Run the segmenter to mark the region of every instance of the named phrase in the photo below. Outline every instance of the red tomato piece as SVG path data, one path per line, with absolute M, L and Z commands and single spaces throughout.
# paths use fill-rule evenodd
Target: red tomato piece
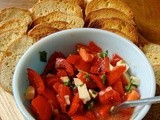
M 48 74 L 49 72 L 54 71 L 55 71 L 55 64 L 56 58 L 64 58 L 64 55 L 60 52 L 54 52 L 50 57 L 46 66 L 43 73 L 41 74 L 44 76 Z
M 76 50 L 79 51 L 80 49 L 81 48 L 82 48 L 89 52 L 90 50 L 88 46 L 80 43 L 77 43 L 76 46 Z
M 116 66 L 106 75 L 107 79 L 108 85 L 111 85 L 117 81 L 122 75 L 126 69 L 126 66 Z
M 92 64 L 84 61 L 80 58 L 78 62 L 75 64 L 75 68 L 79 70 L 81 70 L 89 73 L 91 68 Z
M 106 74 L 104 73 L 109 72 L 110 68 L 109 67 L 109 58 L 107 57 L 103 58 L 98 58 L 94 65 L 92 66 L 90 72 L 96 74 Z
M 58 96 L 57 94 L 58 101 L 60 105 L 61 109 L 61 110 L 64 114 L 66 111 L 67 102 L 65 98 L 66 95 L 70 96 L 69 97 L 69 102 L 71 99 L 71 92 L 70 88 L 62 84 L 59 84 L 57 90 Z
M 47 99 L 44 97 L 40 95 L 39 95 L 31 101 L 31 108 L 34 113 L 35 114 L 37 119 L 40 120 L 47 120 L 51 119 L 52 113 L 52 109 Z
M 66 58 L 68 59 L 66 59 L 69 64 L 76 64 L 80 58 L 81 57 L 77 54 L 71 54 Z
M 114 54 L 112 58 L 111 63 L 113 66 L 116 66 L 116 63 L 121 60 L 123 60 L 118 54 Z
M 120 103 L 121 102 L 121 98 L 120 94 L 111 87 L 107 87 L 106 89 L 99 92 L 99 97 L 100 103 L 105 104 L 113 104 Z
M 59 86 L 63 83 L 57 82 L 55 83 L 54 83 L 53 88 L 58 94 L 58 90 Z
M 66 70 L 62 69 L 57 69 L 57 76 L 62 77 L 67 76 L 67 74 Z
M 55 68 L 58 69 L 63 68 L 61 69 L 65 68 L 67 72 L 70 76 L 73 76 L 74 74 L 74 70 L 71 64 L 69 64 L 66 60 L 66 59 L 61 58 L 57 58 L 55 64 Z
M 92 41 L 88 43 L 90 44 L 88 46 L 91 52 L 92 51 L 94 53 L 98 53 L 102 52 L 102 49 L 98 46 Z
M 92 62 L 94 58 L 94 55 L 90 53 L 88 53 L 85 49 L 81 48 L 80 47 L 79 54 L 81 56 L 82 60 L 84 60 L 86 62 Z
M 140 99 L 140 93 L 138 91 L 134 90 L 132 90 L 131 93 L 128 94 L 127 99 L 128 101 Z
M 97 120 L 96 117 L 95 113 L 91 111 L 87 111 L 85 115 L 85 116 L 91 120 Z
M 69 116 L 71 116 L 75 115 L 75 114 L 77 111 L 80 105 L 80 99 L 78 93 L 76 93 L 73 97 L 71 104 L 71 105 L 68 112 L 67 112 Z
M 72 117 L 72 120 L 92 120 L 87 117 L 85 116 L 80 115 L 82 116 L 78 115 L 76 115 Z
M 113 89 L 120 93 L 120 95 L 124 95 L 125 94 L 123 86 L 121 79 L 121 76 L 116 82 L 112 84 Z
M 103 120 L 107 120 L 108 117 L 109 119 L 109 113 L 112 106 L 111 104 L 103 104 L 105 105 L 100 105 L 95 109 L 95 113 L 96 113 L 98 119 Z
M 100 77 L 93 74 L 90 74 L 90 78 L 95 82 L 98 87 L 99 88 L 101 89 L 99 90 L 103 90 L 107 87 L 102 83 L 102 81 Z
M 27 72 L 29 81 L 31 85 L 35 87 L 36 93 L 41 94 L 45 89 L 44 81 L 43 80 L 39 74 L 35 71 L 29 68 L 27 68 Z
M 61 82 L 60 77 L 55 75 L 52 76 L 43 78 L 45 79 L 44 80 L 44 81 L 47 87 L 52 88 L 53 84 L 57 82 Z
M 49 89 L 44 89 L 46 90 L 42 93 L 42 97 L 43 95 L 46 99 L 47 97 L 48 102 L 51 104 L 52 110 L 57 109 L 59 108 L 58 99 L 57 101 L 56 95 L 53 91 Z

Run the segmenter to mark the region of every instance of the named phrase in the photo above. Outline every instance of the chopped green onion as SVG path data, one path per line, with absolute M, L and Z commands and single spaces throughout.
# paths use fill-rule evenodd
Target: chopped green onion
M 102 58 L 108 57 L 108 50 L 105 51 L 107 52 L 102 52 L 98 55 Z
M 101 76 L 102 82 L 105 86 L 107 84 L 107 80 L 105 75 L 104 74 Z
M 91 110 L 92 109 L 94 105 L 94 101 L 90 101 L 85 104 L 85 108 L 88 110 Z
M 41 51 L 43 52 L 39 52 L 40 57 L 40 61 L 43 62 L 47 62 L 47 52 L 45 51 Z

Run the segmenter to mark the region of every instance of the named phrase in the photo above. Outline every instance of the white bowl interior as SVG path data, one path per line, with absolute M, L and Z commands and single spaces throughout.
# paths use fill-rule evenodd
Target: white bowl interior
M 34 119 L 30 114 L 29 103 L 24 97 L 24 94 L 28 85 L 28 83 L 26 71 L 27 68 L 31 68 L 39 72 L 40 74 L 44 69 L 46 63 L 40 62 L 39 56 L 39 52 L 42 51 L 46 51 L 47 53 L 47 57 L 49 57 L 53 52 L 54 51 L 59 51 L 67 55 L 74 52 L 75 50 L 75 44 L 77 43 L 81 43 L 86 44 L 90 41 L 93 41 L 98 45 L 105 51 L 105 50 L 109 50 L 109 54 L 110 56 L 115 53 L 119 54 L 122 58 L 124 58 L 129 65 L 131 74 L 137 76 L 141 80 L 139 89 L 141 94 L 141 98 L 145 98 L 154 96 L 155 92 L 155 79 L 153 71 L 151 66 L 145 56 L 137 46 L 136 46 L 128 40 L 120 36 L 110 32 L 96 29 L 84 28 L 78 28 L 80 29 L 75 29 L 67 30 L 55 33 L 44 38 L 35 44 L 27 50 L 27 51 L 22 57 L 16 67 L 16 69 L 13 78 L 13 92 L 15 100 L 19 108 L 23 114 L 26 118 L 31 120 Z M 142 106 L 136 107 L 136 108 L 132 117 L 132 119 L 136 120 L 140 120 L 141 119 L 145 116 L 148 111 L 150 107 L 150 105 L 145 105 L 147 106 Z

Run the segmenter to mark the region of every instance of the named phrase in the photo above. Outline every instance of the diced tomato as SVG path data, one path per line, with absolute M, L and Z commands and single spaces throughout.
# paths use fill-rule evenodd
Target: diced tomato
M 67 94 L 69 96 L 69 100 L 71 100 L 71 92 L 70 88 L 62 84 L 59 84 L 57 90 L 58 96 L 57 94 L 58 101 L 60 105 L 61 109 L 61 110 L 64 114 L 66 112 L 66 108 L 67 104 L 65 97 Z
M 74 74 L 74 70 L 71 64 L 69 64 L 66 60 L 66 59 L 61 58 L 57 58 L 55 63 L 55 67 L 56 69 L 65 68 L 67 73 L 71 76 L 75 75 Z
M 40 95 L 39 95 L 31 101 L 31 108 L 33 112 L 36 116 L 37 119 L 40 120 L 47 120 L 51 119 L 52 113 L 52 109 L 47 99 L 44 97 Z
M 71 105 L 68 112 L 67 112 L 69 116 L 73 116 L 77 111 L 80 105 L 80 99 L 78 93 L 76 93 L 73 97 L 71 104 Z
M 52 88 L 53 84 L 57 82 L 61 82 L 60 77 L 55 75 L 49 77 L 45 77 L 44 79 L 44 83 L 45 82 L 47 87 Z
M 120 93 L 120 95 L 124 95 L 125 92 L 124 91 L 123 85 L 121 80 L 121 76 L 116 82 L 112 84 L 113 89 Z
M 133 100 L 141 99 L 140 98 L 140 93 L 135 90 L 132 90 L 131 93 L 128 94 L 128 98 L 127 99 L 128 101 Z
M 107 57 L 103 58 L 98 58 L 95 64 L 93 64 L 93 66 L 91 68 L 90 72 L 96 74 L 106 74 L 104 73 L 109 72 L 110 68 L 109 67 L 109 58 Z
M 113 104 L 120 103 L 121 102 L 121 98 L 120 94 L 111 87 L 107 87 L 106 89 L 99 92 L 99 99 L 102 104 Z
M 63 83 L 57 82 L 55 83 L 54 83 L 53 88 L 58 94 L 58 90 L 59 86 Z
M 72 120 L 90 120 L 88 117 L 84 116 L 80 115 L 82 116 L 78 115 L 76 115 L 72 117 Z
M 88 53 L 85 49 L 81 48 L 80 47 L 79 54 L 81 56 L 82 60 L 84 60 L 86 62 L 92 62 L 94 58 L 94 55 L 90 53 Z
M 106 87 L 103 83 L 100 77 L 93 74 L 90 74 L 91 79 L 95 82 L 98 87 L 99 88 L 101 89 L 99 90 L 104 90 Z
M 108 85 L 111 85 L 117 81 L 122 75 L 126 69 L 126 66 L 116 66 L 106 75 L 107 79 Z
M 57 69 L 57 76 L 62 77 L 67 76 L 67 73 L 65 69 Z
M 27 68 L 27 72 L 29 81 L 31 85 L 35 87 L 36 93 L 41 94 L 45 89 L 44 81 L 43 80 L 39 74 L 35 71 L 29 68 Z
M 92 65 L 91 64 L 91 63 L 86 62 L 81 59 L 79 59 L 79 61 L 75 64 L 75 68 L 79 70 L 81 70 L 89 73 Z
M 85 115 L 85 116 L 91 120 L 97 120 L 96 117 L 95 113 L 91 111 L 87 111 Z
M 60 52 L 54 52 L 50 57 L 46 66 L 43 73 L 41 74 L 44 76 L 48 74 L 50 72 L 55 70 L 55 64 L 56 58 L 64 58 L 64 55 Z
M 92 51 L 94 53 L 98 53 L 102 52 L 102 49 L 98 46 L 92 41 L 88 43 L 90 44 L 88 46 L 91 52 Z
M 116 63 L 121 60 L 123 60 L 118 54 L 114 54 L 112 58 L 111 63 L 113 66 L 116 66 Z
M 84 83 L 88 86 L 86 87 L 90 89 L 95 89 L 97 86 L 93 80 L 91 79 L 89 74 L 84 72 L 80 72 L 75 76 L 78 78 Z
M 71 54 L 66 58 L 68 59 L 66 59 L 69 64 L 73 64 L 77 63 L 80 58 L 81 57 L 77 54 Z
M 100 105 L 95 109 L 95 113 L 96 113 L 98 119 L 103 120 L 107 120 L 108 117 L 109 119 L 109 113 L 112 106 L 111 104 L 103 104 L 105 105 Z
M 49 89 L 44 89 L 46 90 L 42 93 L 42 97 L 43 95 L 46 99 L 47 97 L 48 102 L 51 104 L 52 110 L 60 108 L 59 107 L 59 105 L 57 100 L 56 95 L 53 91 Z
M 76 51 L 77 51 L 81 50 L 79 49 L 82 48 L 89 52 L 90 50 L 88 46 L 80 43 L 77 43 L 76 46 Z

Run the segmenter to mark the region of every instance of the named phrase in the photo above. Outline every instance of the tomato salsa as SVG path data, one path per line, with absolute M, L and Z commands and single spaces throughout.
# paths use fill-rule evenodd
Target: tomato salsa
M 120 120 L 118 119 L 128 120 L 131 118 L 134 108 L 130 108 L 122 109 L 113 114 L 110 111 L 112 107 L 121 103 L 128 100 L 135 100 L 140 98 L 140 94 L 137 88 L 140 82 L 138 78 L 132 75 L 130 75 L 128 71 L 129 67 L 123 58 L 117 54 L 113 54 L 111 59 L 108 54 L 109 50 L 104 51 L 97 45 L 91 40 L 87 46 L 78 42 L 75 46 L 76 52 L 72 53 L 67 56 L 64 56 L 63 53 L 57 51 L 52 54 L 47 62 L 47 64 L 42 74 L 38 74 L 36 71 L 30 68 L 27 68 L 27 73 L 29 82 L 29 86 L 26 91 L 26 95 L 25 96 L 27 100 L 30 100 L 30 107 L 36 119 L 41 120 L 104 120 Z

